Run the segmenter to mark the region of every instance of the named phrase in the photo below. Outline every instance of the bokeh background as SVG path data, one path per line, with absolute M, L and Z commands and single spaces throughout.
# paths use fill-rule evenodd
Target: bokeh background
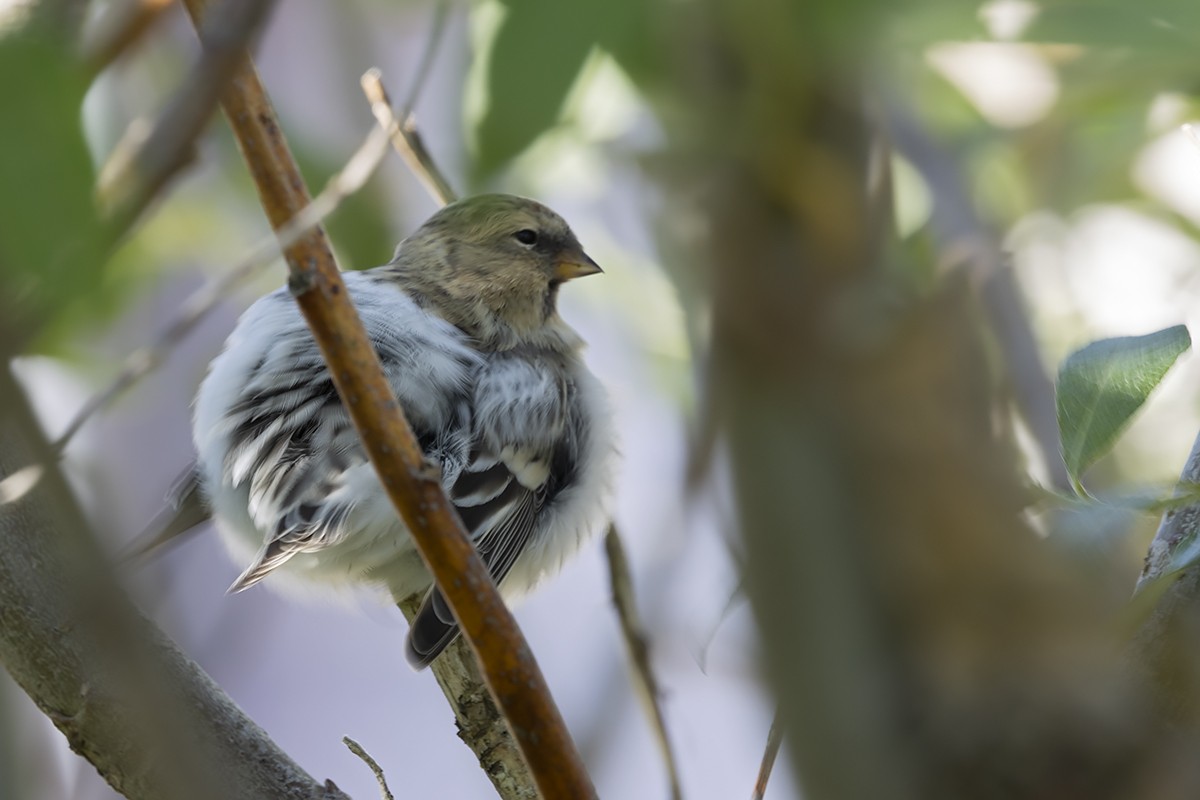
M 627 546 L 687 798 L 748 797 L 775 710 L 759 659 L 764 645 L 739 585 L 744 554 L 726 444 L 706 425 L 712 290 L 705 265 L 686 256 L 696 219 L 665 176 L 688 147 L 672 105 L 670 61 L 690 63 L 686 40 L 649 23 L 627 40 L 616 35 L 657 5 L 623 0 L 601 14 L 592 3 L 557 10 L 551 2 L 448 3 L 445 30 L 414 108 L 420 129 L 436 161 L 460 190 L 501 190 L 537 197 L 564 215 L 606 273 L 563 291 L 561 313 L 589 341 L 587 360 L 611 394 L 623 456 L 613 511 Z M 1200 144 L 1180 127 L 1198 116 L 1194 59 L 1200 13 L 1184 3 L 1125 5 L 997 0 L 985 3 L 910 2 L 901 4 L 813 4 L 856 28 L 853 54 L 870 90 L 864 103 L 894 128 L 896 148 L 884 154 L 893 179 L 894 235 L 906 252 L 923 253 L 917 284 L 934 286 L 956 259 L 935 218 L 947 167 L 973 233 L 1004 253 L 1037 345 L 1036 361 L 1022 366 L 1049 375 L 1069 352 L 1094 338 L 1141 333 L 1200 320 Z M 148 563 L 119 572 L 143 608 L 305 769 L 358 797 L 375 796 L 375 778 L 339 741 L 353 736 L 382 764 L 398 797 L 487 798 L 492 790 L 452 728 L 452 717 L 430 674 L 413 674 L 402 660 L 403 619 L 379 599 L 284 596 L 262 586 L 232 597 L 223 592 L 241 570 L 206 531 Z M 188 167 L 110 259 L 79 292 L 55 299 L 23 336 L 15 369 L 52 437 L 117 370 L 122 359 L 168 325 L 189 293 L 230 265 L 269 230 L 226 125 L 215 119 Z M 377 65 L 398 103 L 409 94 L 438 11 L 431 2 L 279 2 L 255 53 L 290 143 L 315 191 L 348 157 L 375 123 L 357 85 L 360 73 Z M 632 688 L 599 540 L 518 609 L 518 616 L 603 798 L 664 797 L 668 787 L 658 748 Z M 107 548 L 116 553 L 151 519 L 192 456 L 188 408 L 204 370 L 243 307 L 284 280 L 279 264 L 231 296 L 153 373 L 88 424 L 67 450 L 66 470 Z M 199 52 L 194 32 L 181 9 L 171 7 L 139 45 L 102 73 L 88 89 L 81 111 L 88 156 L 97 169 L 132 120 L 161 109 Z M 1088 482 L 1093 491 L 1167 485 L 1178 475 L 1200 422 L 1200 368 L 1186 356 Z M 116 796 L 15 686 L 0 675 L 0 797 L 90 799 Z M 394 156 L 329 219 L 328 230 L 344 269 L 375 267 L 437 207 Z M 1131 589 L 1156 518 L 1116 510 L 1086 528 L 1092 555 Z M 1015 425 L 1030 478 L 1051 486 L 1054 477 L 1023 421 Z M 785 750 L 766 796 L 793 797 L 800 793 Z M 694 76 L 723 65 L 705 62 L 685 71 Z M 100 17 L 113 3 L 95 2 L 87 13 Z

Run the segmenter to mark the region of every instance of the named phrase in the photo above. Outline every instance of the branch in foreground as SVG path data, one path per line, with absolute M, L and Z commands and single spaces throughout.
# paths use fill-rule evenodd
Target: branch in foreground
M 84 518 L 60 474 L 52 467 L 40 486 L 19 502 L 0 508 L 0 663 L 66 737 L 72 749 L 89 760 L 114 789 L 131 799 L 222 797 L 231 800 L 332 800 L 346 797 L 330 783 L 322 785 L 304 772 L 153 624 L 139 615 L 103 569 L 104 559 L 86 531 Z M 44 455 L 46 445 L 19 388 L 7 368 L 0 370 L 0 475 Z
M 1175 718 L 1200 712 L 1195 706 L 1196 701 L 1185 702 L 1187 698 L 1195 697 L 1200 686 L 1200 652 L 1195 644 L 1200 637 L 1200 569 L 1192 567 L 1163 589 L 1148 616 L 1132 638 L 1129 649 L 1131 666 L 1142 669 L 1159 696 L 1160 706 L 1168 716 Z M 1153 594 L 1150 584 L 1160 580 L 1166 581 L 1174 554 L 1182 544 L 1200 534 L 1200 503 L 1166 511 L 1148 551 L 1136 588 Z M 1180 476 L 1180 483 L 1200 483 L 1200 436 L 1198 434 Z
M 437 481 L 426 470 L 422 453 L 381 370 L 378 358 L 349 298 L 323 232 L 317 228 L 284 252 L 289 266 L 289 286 L 325 358 L 334 383 L 380 479 L 479 660 L 485 678 L 514 735 L 542 795 L 548 798 L 594 798 L 594 789 L 531 652 Z M 248 54 L 221 102 L 258 189 L 266 213 L 273 227 L 281 226 L 308 203 L 308 195 Z M 203 17 L 205 4 L 199 0 L 186 0 L 194 21 Z
M 366 139 L 341 170 L 329 179 L 321 193 L 307 206 L 287 223 L 258 242 L 227 272 L 198 289 L 184 302 L 178 315 L 154 342 L 131 353 L 116 376 L 105 388 L 89 397 L 50 446 L 51 462 L 60 459 L 69 443 L 89 419 L 159 366 L 166 358 L 207 315 L 239 285 L 281 256 L 281 251 L 297 241 L 339 207 L 344 199 L 359 190 L 374 173 L 387 151 L 389 136 L 387 131 L 374 126 Z M 50 462 L 24 467 L 0 481 L 0 505 L 18 499 L 35 486 Z M 134 543 L 130 555 L 149 552 L 166 541 L 153 540 Z
M 117 238 L 127 230 L 172 176 L 187 164 L 195 141 L 210 119 L 222 92 L 237 68 L 239 58 L 248 43 L 264 23 L 273 4 L 270 0 L 247 0 L 224 3 L 200 33 L 204 51 L 184 82 L 149 131 L 140 120 L 132 124 L 103 167 L 97 180 L 97 192 L 113 235 Z
M 943 266 L 964 269 L 970 272 L 994 336 L 1003 354 L 1016 405 L 1034 439 L 1052 486 L 1069 491 L 1072 485 L 1060 450 L 1053 384 L 1043 365 L 1034 332 L 1009 259 L 1002 251 L 996 235 L 979 216 L 955 162 L 930 135 L 898 102 L 891 102 L 886 110 L 889 129 L 899 150 L 915 165 L 929 186 L 935 203 L 931 223 L 938 240 Z

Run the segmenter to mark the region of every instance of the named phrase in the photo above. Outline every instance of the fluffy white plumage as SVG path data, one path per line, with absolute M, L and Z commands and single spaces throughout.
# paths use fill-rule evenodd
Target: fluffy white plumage
M 554 300 L 562 281 L 598 271 L 561 218 L 536 202 L 503 195 L 484 195 L 446 207 L 399 247 L 391 265 L 343 276 L 389 380 L 428 458 L 441 466 L 444 486 L 505 596 L 519 595 L 554 570 L 604 523 L 613 444 L 604 394 L 580 358 L 581 341 L 557 314 Z M 193 430 L 198 456 L 196 475 L 233 556 L 248 567 L 233 589 L 287 576 L 330 585 L 377 585 L 399 600 L 429 588 L 430 579 L 364 453 L 295 301 L 282 289 L 257 301 L 241 318 L 198 391 Z M 409 659 L 417 668 L 428 664 L 458 633 L 440 593 L 431 589 L 409 635 Z

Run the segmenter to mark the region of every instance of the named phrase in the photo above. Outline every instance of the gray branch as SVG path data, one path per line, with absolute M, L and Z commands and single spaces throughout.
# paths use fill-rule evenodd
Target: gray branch
M 131 799 L 222 797 L 231 799 L 330 800 L 347 797 L 330 782 L 322 784 L 307 774 L 273 743 L 201 669 L 135 608 L 111 580 L 78 506 L 58 471 L 52 469 L 39 486 L 20 500 L 0 507 L 0 663 L 66 737 L 73 750 L 88 759 L 116 791 Z M 47 445 L 8 367 L 0 370 L 0 475 L 45 457 Z

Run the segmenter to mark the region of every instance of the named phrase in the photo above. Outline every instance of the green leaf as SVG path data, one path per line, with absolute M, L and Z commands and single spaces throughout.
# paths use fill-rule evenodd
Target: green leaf
M 524 150 L 539 136 L 558 122 L 566 98 L 595 42 L 595 33 L 584 20 L 586 8 L 551 0 L 521 0 L 510 2 L 492 43 L 486 81 L 487 91 L 486 108 L 472 136 L 476 146 L 475 178 L 483 180 Z
M 1180 325 L 1144 336 L 1114 338 L 1094 342 L 1069 356 L 1060 368 L 1057 386 L 1057 414 L 1063 453 L 1068 470 L 1078 485 L 1080 474 L 1107 452 L 1131 419 L 1179 356 L 1190 347 L 1191 341 L 1186 327 Z
M 100 263 L 101 228 L 92 197 L 93 169 L 83 137 L 80 113 L 88 79 L 67 45 L 44 34 L 19 33 L 0 40 L 0 104 L 4 117 L 4 143 L 0 150 L 0 282 L 0 323 L 9 339 L 3 344 L 16 350 L 69 305 L 93 295 L 101 281 Z

